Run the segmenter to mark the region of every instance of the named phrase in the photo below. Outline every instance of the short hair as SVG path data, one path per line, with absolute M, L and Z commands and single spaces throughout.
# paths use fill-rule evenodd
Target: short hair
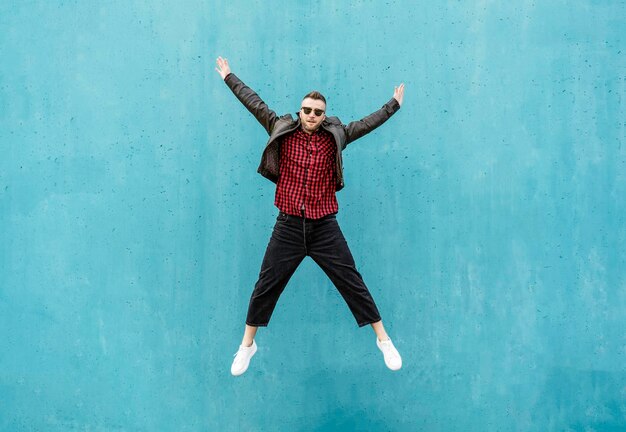
M 312 91 L 303 97 L 303 100 L 307 98 L 322 100 L 326 105 L 326 100 L 325 98 L 320 92 L 316 91 Z

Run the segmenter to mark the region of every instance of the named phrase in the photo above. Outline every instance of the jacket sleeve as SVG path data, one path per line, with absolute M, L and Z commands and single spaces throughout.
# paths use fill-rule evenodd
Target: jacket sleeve
M 360 138 L 378 127 L 388 120 L 392 115 L 400 109 L 400 105 L 396 99 L 392 97 L 382 108 L 367 116 L 360 120 L 351 122 L 347 125 L 342 125 L 346 133 L 346 145 Z
M 270 109 L 256 93 L 239 79 L 235 74 L 231 72 L 225 77 L 224 81 L 239 100 L 254 116 L 265 129 L 269 135 L 270 134 L 278 117 L 276 113 Z

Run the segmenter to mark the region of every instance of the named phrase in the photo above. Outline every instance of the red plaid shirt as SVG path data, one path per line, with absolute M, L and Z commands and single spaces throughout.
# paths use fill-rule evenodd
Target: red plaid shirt
M 329 214 L 338 213 L 338 205 L 335 194 L 336 188 L 336 173 L 335 168 L 337 147 L 331 134 L 319 127 L 311 136 L 299 128 L 286 136 L 281 143 L 279 169 L 280 174 L 277 184 L 275 198 L 275 204 L 278 209 L 285 213 L 302 217 L 302 209 L 306 218 L 317 219 Z

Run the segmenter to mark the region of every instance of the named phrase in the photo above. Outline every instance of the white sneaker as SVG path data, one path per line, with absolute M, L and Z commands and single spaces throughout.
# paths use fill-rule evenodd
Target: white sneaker
M 399 370 L 402 365 L 402 360 L 400 355 L 390 339 L 385 341 L 381 341 L 376 337 L 376 342 L 378 347 L 382 352 L 384 356 L 384 360 L 387 367 L 392 370 Z
M 243 344 L 239 346 L 239 350 L 234 354 L 235 358 L 232 363 L 231 370 L 232 375 L 238 376 L 244 373 L 247 369 L 249 365 L 250 360 L 257 350 L 257 346 L 254 338 L 252 345 L 248 347 L 244 346 Z

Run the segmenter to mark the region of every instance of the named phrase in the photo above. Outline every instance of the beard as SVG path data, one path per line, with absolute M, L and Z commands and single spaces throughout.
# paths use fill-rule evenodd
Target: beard
M 301 119 L 301 124 L 303 129 L 307 131 L 312 132 L 318 129 L 321 124 L 321 120 L 320 122 L 310 123 L 308 121 L 304 120 Z

